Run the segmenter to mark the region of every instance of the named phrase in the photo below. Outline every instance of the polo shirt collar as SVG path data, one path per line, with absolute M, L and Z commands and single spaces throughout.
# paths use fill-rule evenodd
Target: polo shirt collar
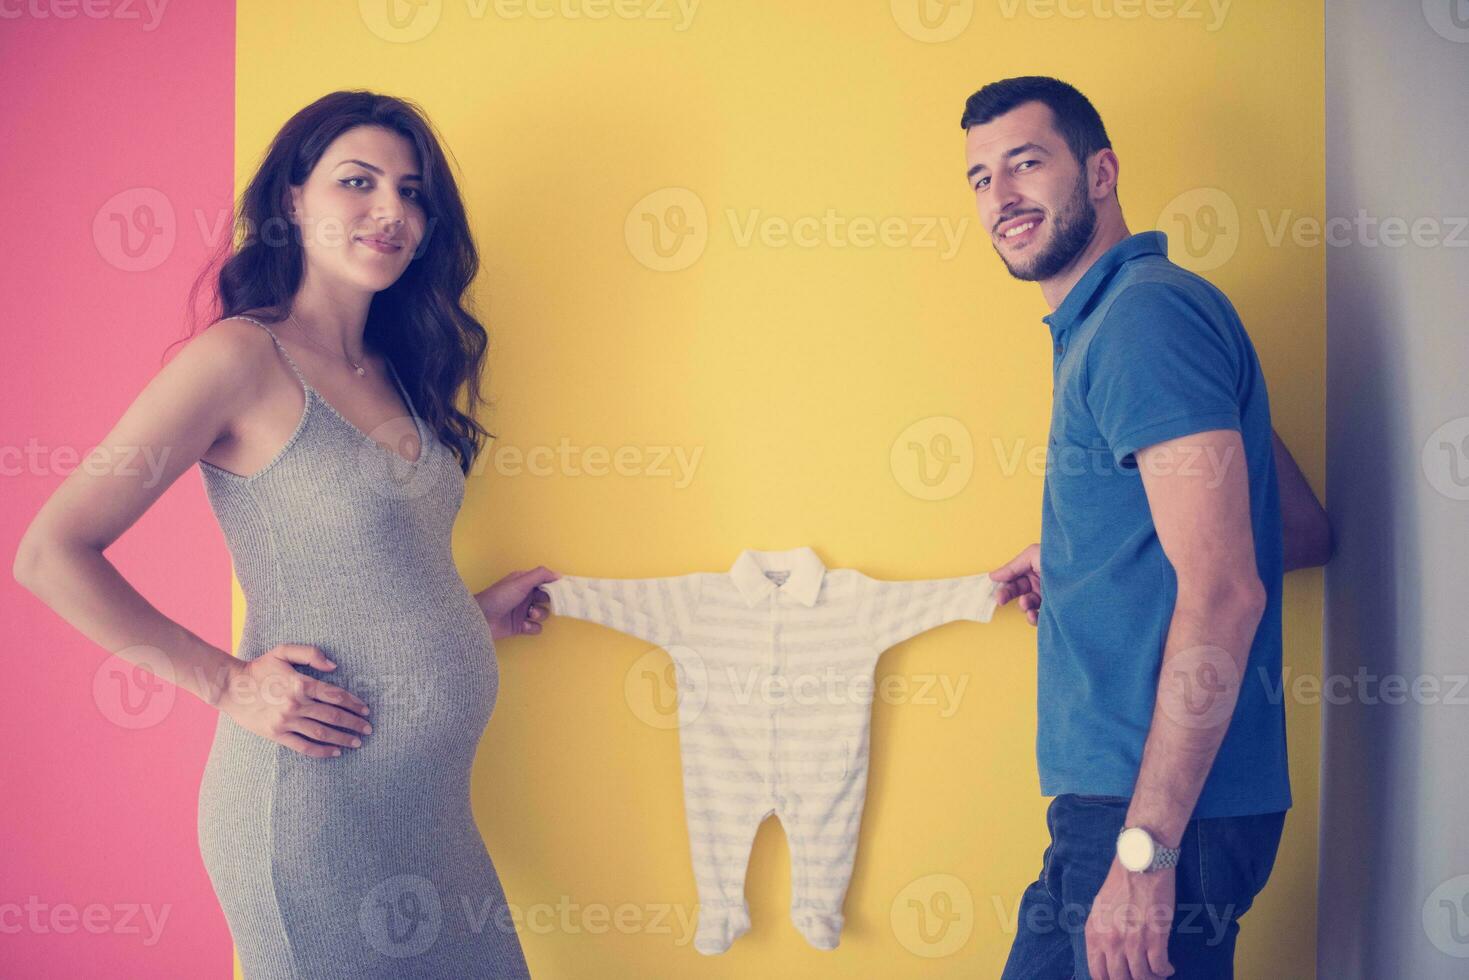
M 1167 255 L 1167 240 L 1164 231 L 1151 230 L 1134 234 L 1116 243 L 1098 258 L 1071 289 L 1058 307 L 1042 319 L 1050 328 L 1053 336 L 1058 337 L 1073 326 L 1094 297 L 1126 261 L 1147 254 Z
M 753 606 L 777 590 L 808 607 L 814 606 L 824 577 L 825 567 L 811 547 L 800 547 L 784 551 L 761 551 L 749 549 L 743 550 L 729 571 L 730 577 L 749 606 Z M 779 586 L 765 575 L 765 571 L 788 571 L 789 575 L 783 584 Z

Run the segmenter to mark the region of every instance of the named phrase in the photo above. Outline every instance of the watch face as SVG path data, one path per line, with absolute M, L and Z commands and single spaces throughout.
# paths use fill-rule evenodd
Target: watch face
M 1125 829 L 1119 836 L 1117 844 L 1118 859 L 1127 870 L 1138 872 L 1145 870 L 1152 864 L 1154 853 L 1154 843 L 1147 831 L 1139 827 Z

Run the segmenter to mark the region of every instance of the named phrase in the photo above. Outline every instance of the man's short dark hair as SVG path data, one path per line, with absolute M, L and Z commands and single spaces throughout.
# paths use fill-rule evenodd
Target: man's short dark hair
M 1039 101 L 1051 108 L 1055 126 L 1080 166 L 1084 168 L 1087 159 L 1099 149 L 1110 148 L 1111 144 L 1099 115 L 1088 99 L 1074 87 L 1055 78 L 1044 76 L 1020 76 L 989 83 L 967 99 L 961 122 L 962 129 L 985 123 L 1027 102 Z

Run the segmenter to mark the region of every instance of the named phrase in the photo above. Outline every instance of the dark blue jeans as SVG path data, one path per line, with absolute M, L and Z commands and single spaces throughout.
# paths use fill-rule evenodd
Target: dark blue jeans
M 1130 801 L 1121 797 L 1066 794 L 1054 798 L 1046 811 L 1051 840 L 1043 856 L 1040 877 L 1023 892 L 1015 937 L 1001 980 L 1091 980 L 1086 957 L 1084 928 L 1094 898 L 1101 889 L 1115 857 L 1115 847 Z M 1184 832 L 1176 875 L 1175 915 L 1167 949 L 1175 980 L 1231 980 L 1239 921 L 1267 881 L 1275 861 L 1286 813 L 1190 820 Z

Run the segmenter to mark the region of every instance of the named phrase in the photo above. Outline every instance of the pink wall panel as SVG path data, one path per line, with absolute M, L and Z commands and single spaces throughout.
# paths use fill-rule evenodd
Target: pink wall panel
M 5 558 L 0 593 L 5 678 L 0 693 L 0 977 L 229 977 L 231 940 L 199 857 L 195 830 L 197 787 L 216 716 L 182 691 L 170 704 L 147 699 L 122 662 L 89 641 L 15 583 L 8 573 L 16 543 L 33 513 L 159 368 L 165 347 L 184 332 L 186 290 L 225 227 L 232 187 L 234 3 L 122 4 L 30 0 L 0 5 L 0 180 L 6 204 L 0 247 L 4 384 L 0 386 L 0 538 Z M 107 554 L 152 604 L 211 642 L 228 647 L 230 562 L 195 469 L 187 472 Z

